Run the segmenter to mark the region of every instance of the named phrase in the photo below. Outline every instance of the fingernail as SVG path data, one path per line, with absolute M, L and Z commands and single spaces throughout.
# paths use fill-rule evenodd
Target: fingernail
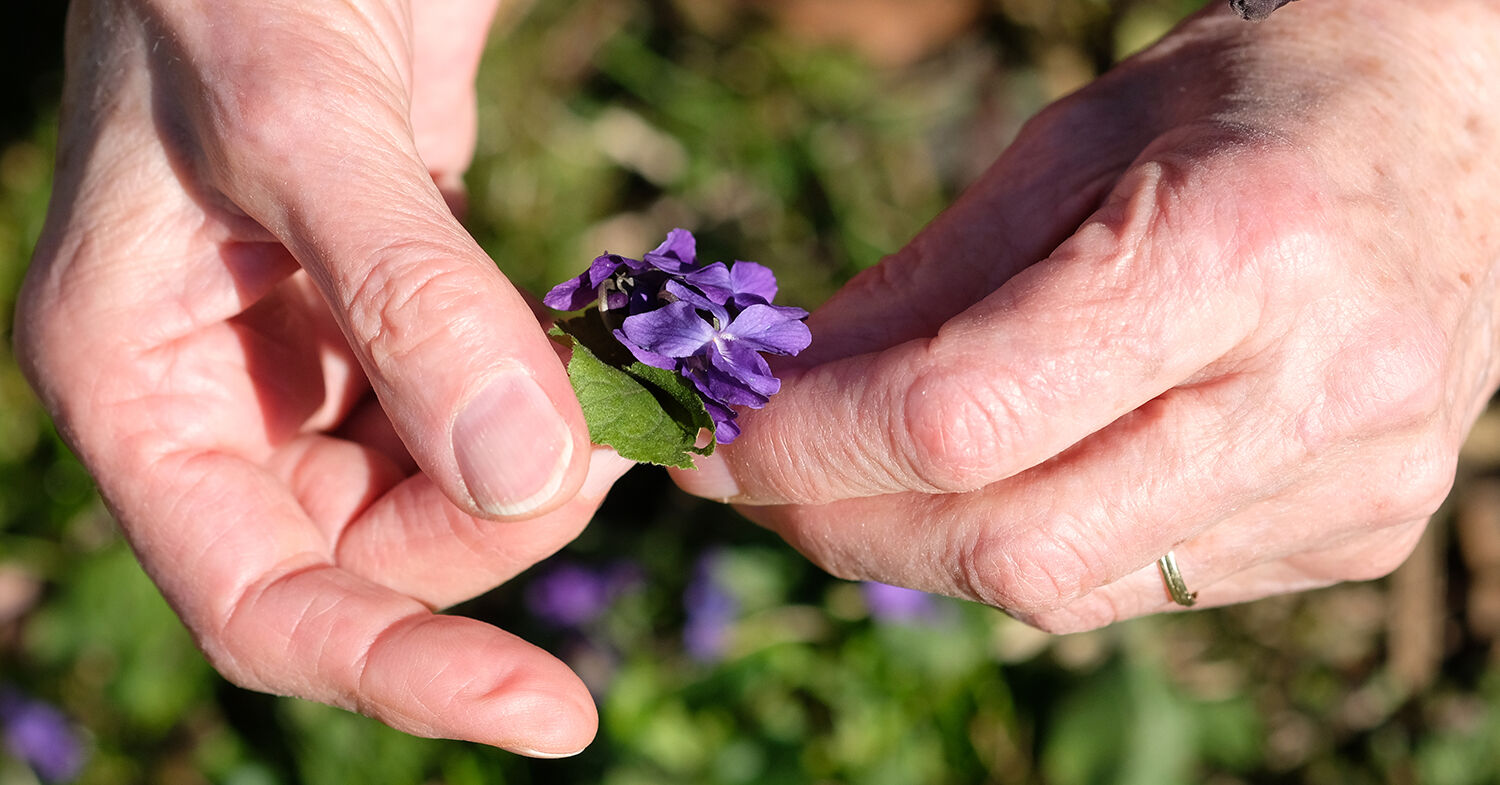
M 557 494 L 569 466 L 573 445 L 569 430 L 554 406 L 534 380 L 521 373 L 507 373 L 495 379 L 467 405 L 453 422 L 453 442 L 459 471 L 473 499 L 483 511 L 496 516 L 521 516 L 538 509 Z
M 589 469 L 578 495 L 586 500 L 602 500 L 618 479 L 635 466 L 635 462 L 620 457 L 611 447 L 596 447 L 591 450 Z
M 673 474 L 682 489 L 694 495 L 719 501 L 728 501 L 741 495 L 741 490 L 724 460 L 715 456 L 695 458 L 696 469 L 688 471 L 673 470 Z
M 549 752 L 544 752 L 528 748 L 515 748 L 513 751 L 519 754 L 534 758 L 543 759 L 557 759 L 573 757 L 581 753 L 583 749 L 570 752 L 559 753 Z

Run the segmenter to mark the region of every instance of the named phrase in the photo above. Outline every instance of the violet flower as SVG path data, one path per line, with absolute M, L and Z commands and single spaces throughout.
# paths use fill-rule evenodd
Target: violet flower
M 861 583 L 862 594 L 873 618 L 882 623 L 909 624 L 934 620 L 938 611 L 934 595 L 925 592 L 873 581 Z
M 651 306 L 664 282 L 673 276 L 684 276 L 697 268 L 695 238 L 685 229 L 673 229 L 662 244 L 639 260 L 608 253 L 598 256 L 582 274 L 553 288 L 543 299 L 544 304 L 557 310 L 568 311 L 580 310 L 596 303 L 611 309 L 628 309 L 632 314 Z
M 800 319 L 806 315 L 803 310 L 755 303 L 733 315 L 724 305 L 712 301 L 677 282 L 667 282 L 666 291 L 679 299 L 659 309 L 627 317 L 616 336 L 644 363 L 674 369 L 691 380 L 704 397 L 724 405 L 742 405 L 760 409 L 780 387 L 780 382 L 773 374 L 761 353 L 796 354 L 810 343 L 810 333 Z
M 87 757 L 82 741 L 64 714 L 56 708 L 42 701 L 28 699 L 10 690 L 0 693 L 0 723 L 3 727 L 4 746 L 9 753 L 28 764 L 44 782 L 54 783 L 69 782 L 75 779 L 81 772 Z
M 730 634 L 740 609 L 738 600 L 723 586 L 718 574 L 721 555 L 715 552 L 702 555 L 696 563 L 693 577 L 684 594 L 685 623 L 683 630 L 683 643 L 688 656 L 700 662 L 712 662 L 722 659 L 728 647 Z
M 771 269 L 753 262 L 698 264 L 695 242 L 689 231 L 674 228 L 662 244 L 639 260 L 611 254 L 600 255 L 583 274 L 554 288 L 542 301 L 558 310 L 578 310 L 596 302 L 602 311 L 624 311 L 614 335 L 639 361 L 651 366 L 674 371 L 692 382 L 715 424 L 715 440 L 726 445 L 739 435 L 734 405 L 760 409 L 781 386 L 772 372 L 763 354 L 795 355 L 809 345 L 812 336 L 803 321 L 809 314 L 800 308 L 772 305 L 778 287 Z
M 600 617 L 620 595 L 634 588 L 640 581 L 638 568 L 624 563 L 605 568 L 597 569 L 565 562 L 542 574 L 529 584 L 525 596 L 525 603 L 532 616 L 558 627 L 577 629 L 584 627 Z
M 768 304 L 774 299 L 778 288 L 773 272 L 763 265 L 746 261 L 736 261 L 732 267 L 716 261 L 685 276 L 686 283 L 697 289 L 710 299 L 720 304 L 742 309 L 756 303 Z

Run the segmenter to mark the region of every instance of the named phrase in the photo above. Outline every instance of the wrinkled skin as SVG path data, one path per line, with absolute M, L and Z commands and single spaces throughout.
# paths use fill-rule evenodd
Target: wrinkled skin
M 1206 605 L 1384 573 L 1401 559 L 1448 488 L 1458 443 L 1494 386 L 1495 182 L 1497 20 L 1482 2 L 1298 2 L 1256 27 L 1217 10 L 1035 120 L 984 180 L 902 252 L 857 280 L 813 317 L 815 342 L 770 408 L 746 414 L 747 435 L 683 484 L 707 496 L 732 498 L 831 571 L 981 599 L 1051 629 L 1079 629 L 1168 607 L 1151 561 L 1171 547 Z M 473 140 L 472 72 L 492 5 L 482 0 L 306 2 L 74 0 L 55 199 L 18 307 L 16 342 L 25 369 L 69 442 L 88 466 L 140 559 L 218 669 L 240 685 L 352 707 L 414 734 L 471 739 L 541 756 L 574 753 L 591 739 L 597 721 L 587 691 L 561 663 L 506 632 L 433 611 L 502 582 L 574 537 L 625 463 L 591 449 L 562 370 L 528 306 L 450 215 Z
M 54 202 L 18 307 L 17 344 L 22 363 L 62 432 L 89 468 L 141 561 L 219 671 L 240 685 L 354 708 L 413 734 L 470 739 L 544 757 L 573 753 L 589 743 L 597 723 L 593 701 L 572 671 L 543 651 L 481 622 L 431 612 L 500 584 L 573 538 L 627 462 L 592 450 L 565 373 L 531 309 L 451 215 L 475 134 L 473 80 L 494 0 L 354 0 L 343 2 L 76 0 L 70 10 L 67 77 Z
M 812 349 L 784 366 L 785 386 L 765 410 L 745 413 L 743 437 L 679 483 L 702 496 L 729 499 L 836 575 L 907 585 L 989 603 L 1050 631 L 1074 631 L 1173 608 L 1154 562 L 1170 548 L 1204 607 L 1382 575 L 1404 560 L 1452 484 L 1459 444 L 1495 389 L 1500 184 L 1500 6 L 1479 1 L 1307 0 L 1251 25 L 1216 3 L 1151 49 L 1041 113 L 977 184 L 903 250 L 857 278 L 811 317 Z

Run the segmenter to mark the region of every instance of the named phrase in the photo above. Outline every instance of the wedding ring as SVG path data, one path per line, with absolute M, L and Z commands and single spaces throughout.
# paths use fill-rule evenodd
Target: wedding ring
M 1174 603 L 1186 607 L 1192 607 L 1196 602 L 1197 592 L 1189 592 L 1177 565 L 1174 553 L 1169 550 L 1157 563 L 1169 596 Z

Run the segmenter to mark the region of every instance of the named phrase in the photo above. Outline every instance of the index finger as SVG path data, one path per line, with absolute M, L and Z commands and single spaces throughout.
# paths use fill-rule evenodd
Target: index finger
M 1261 305 L 1254 261 L 1265 253 L 1279 253 L 1283 226 L 1262 216 L 1236 215 L 1235 188 L 1274 188 L 1290 194 L 1285 167 L 1260 166 L 1225 180 L 1223 167 L 1167 159 L 1136 165 L 1101 209 L 1051 255 L 941 326 L 934 336 L 792 372 L 766 409 L 745 413 L 743 436 L 695 471 L 675 475 L 688 492 L 743 504 L 818 503 L 895 492 L 953 493 L 974 490 L 1037 465 L 1199 372 L 1242 342 L 1258 323 Z

